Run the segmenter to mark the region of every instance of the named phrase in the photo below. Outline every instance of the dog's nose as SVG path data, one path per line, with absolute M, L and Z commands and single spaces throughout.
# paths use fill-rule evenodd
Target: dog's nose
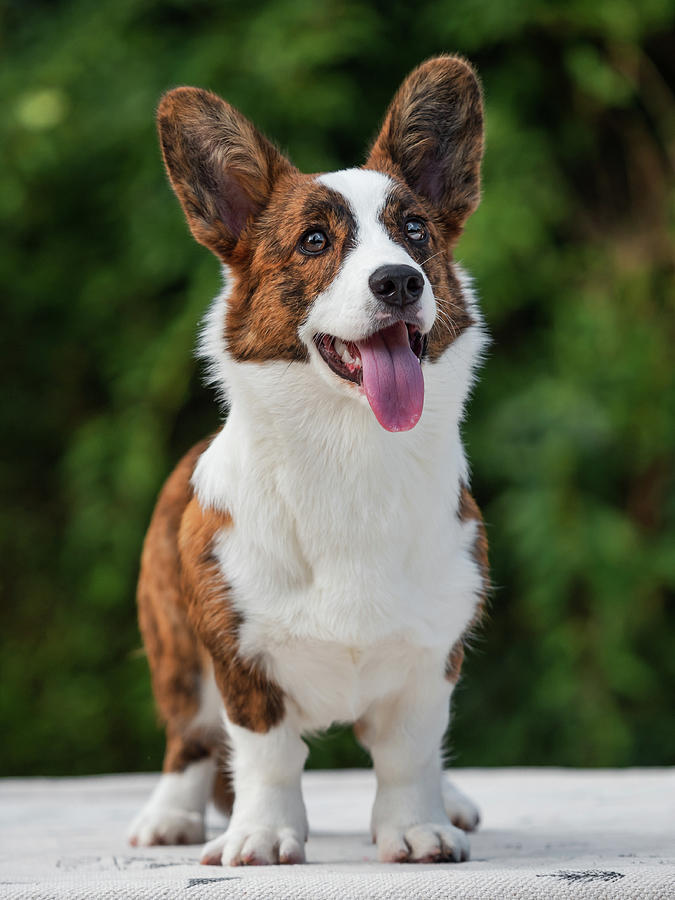
M 369 285 L 376 298 L 392 306 L 405 306 L 416 302 L 420 297 L 424 289 L 423 277 L 419 272 L 410 266 L 404 265 L 386 265 L 380 267 L 373 272 L 369 279 Z

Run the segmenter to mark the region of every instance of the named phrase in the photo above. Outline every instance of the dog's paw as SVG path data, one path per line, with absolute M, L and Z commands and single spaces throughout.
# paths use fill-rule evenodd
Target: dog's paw
M 382 862 L 421 863 L 452 862 L 461 862 L 469 859 L 469 842 L 464 831 L 450 824 L 424 823 L 404 829 L 391 826 L 386 826 L 378 830 L 377 840 L 378 858 Z
M 159 807 L 147 807 L 141 811 L 132 824 L 128 832 L 129 843 L 133 846 L 169 845 L 182 844 L 200 844 L 205 840 L 204 816 L 199 813 L 175 808 Z
M 480 823 L 480 812 L 471 799 L 455 787 L 451 782 L 444 780 L 442 788 L 443 802 L 446 813 L 452 824 L 461 829 L 468 832 L 474 831 Z
M 251 827 L 249 828 L 230 828 L 222 835 L 206 844 L 202 852 L 201 863 L 207 865 L 220 865 L 231 866 L 254 865 L 296 864 L 305 862 L 304 837 L 300 832 L 292 827 Z

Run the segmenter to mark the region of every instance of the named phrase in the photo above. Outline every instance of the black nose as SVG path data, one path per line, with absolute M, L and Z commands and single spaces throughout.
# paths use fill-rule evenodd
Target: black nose
M 392 306 L 405 306 L 416 302 L 421 296 L 424 286 L 422 275 L 411 266 L 403 265 L 386 265 L 378 268 L 369 278 L 369 285 L 375 297 Z

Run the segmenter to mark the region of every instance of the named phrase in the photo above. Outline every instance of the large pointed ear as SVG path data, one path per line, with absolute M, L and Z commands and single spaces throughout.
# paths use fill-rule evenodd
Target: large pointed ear
M 173 188 L 181 203 L 194 237 L 225 261 L 229 261 L 240 236 L 248 222 L 263 210 L 268 201 L 275 182 L 283 173 L 293 171 L 293 167 L 273 145 L 263 137 L 243 115 L 213 93 L 196 88 L 182 87 L 172 90 L 163 96 L 157 112 L 158 131 L 166 168 Z
M 447 227 L 450 238 L 460 234 L 465 219 L 477 208 L 480 196 L 480 167 L 483 151 L 483 109 L 481 88 L 477 77 L 471 66 L 459 57 L 441 56 L 426 61 L 411 73 L 402 84 L 389 107 L 382 129 L 373 146 L 366 167 L 392 173 L 400 177 L 417 193 L 430 201 Z

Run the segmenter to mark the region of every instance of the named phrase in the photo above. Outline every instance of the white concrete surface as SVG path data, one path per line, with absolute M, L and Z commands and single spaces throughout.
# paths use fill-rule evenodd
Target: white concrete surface
M 471 838 L 472 861 L 456 865 L 382 865 L 375 862 L 375 850 L 368 837 L 369 812 L 374 790 L 374 776 L 368 771 L 306 772 L 303 781 L 311 831 L 305 866 L 224 869 L 198 865 L 199 846 L 133 848 L 126 845 L 124 835 L 129 822 L 151 790 L 157 776 L 137 775 L 85 778 L 0 780 L 0 897 L 15 900 L 118 898 L 230 898 L 308 900 L 351 898 L 450 900 L 454 898 L 616 898 L 675 900 L 675 769 L 626 770 L 466 769 L 453 771 L 453 781 L 480 805 L 483 825 Z M 211 810 L 208 837 L 216 836 L 225 822 Z

